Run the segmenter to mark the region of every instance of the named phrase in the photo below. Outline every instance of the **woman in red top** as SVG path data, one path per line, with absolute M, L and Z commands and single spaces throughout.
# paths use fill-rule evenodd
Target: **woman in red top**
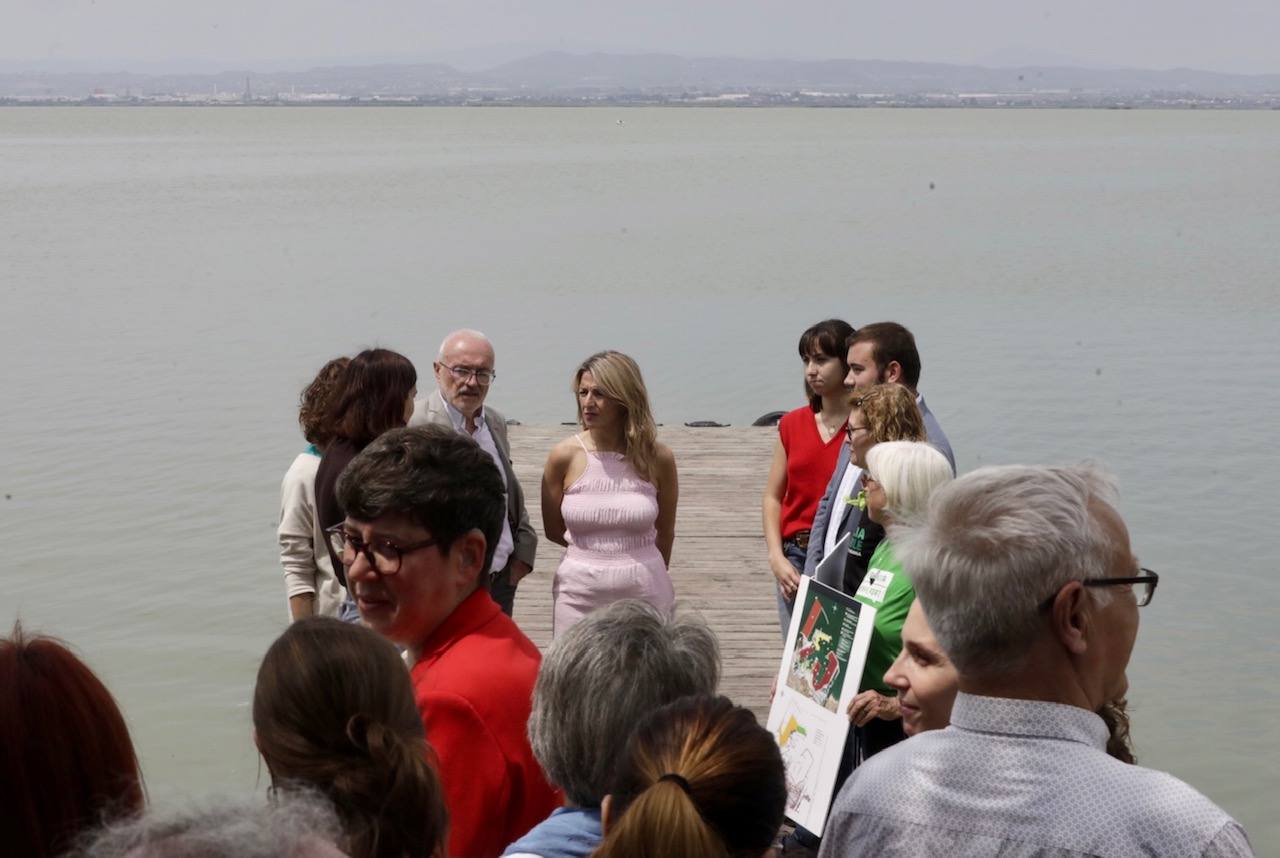
M 804 366 L 804 381 L 808 405 L 783 415 L 762 502 L 764 534 L 769 553 L 770 568 L 778 584 L 779 619 L 785 637 L 805 558 L 811 522 L 834 469 L 844 437 L 843 429 L 850 412 L 849 394 L 843 383 L 847 373 L 846 340 L 855 330 L 843 320 L 831 319 L 812 325 L 800 338 L 798 350 Z

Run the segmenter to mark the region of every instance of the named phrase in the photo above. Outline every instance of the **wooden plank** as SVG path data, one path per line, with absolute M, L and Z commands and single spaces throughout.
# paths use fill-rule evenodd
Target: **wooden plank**
M 721 692 L 764 717 L 767 710 L 769 689 L 781 651 L 773 578 L 768 566 L 760 522 L 760 498 L 777 434 L 773 428 L 692 429 L 684 427 L 661 427 L 658 436 L 676 455 L 681 491 L 671 569 L 678 609 L 699 613 L 717 634 L 723 656 Z M 512 426 L 509 430 L 515 471 L 524 489 L 530 517 L 540 539 L 534 571 L 517 590 L 515 620 L 538 645 L 545 648 L 551 637 L 551 580 L 564 550 L 541 537 L 540 485 L 544 461 L 553 445 L 573 432 L 575 427 Z

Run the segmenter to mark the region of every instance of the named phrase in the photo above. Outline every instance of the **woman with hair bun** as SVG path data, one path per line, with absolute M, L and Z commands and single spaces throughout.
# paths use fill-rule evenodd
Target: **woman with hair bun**
M 351 360 L 338 382 L 338 392 L 330 399 L 325 420 L 333 435 L 317 468 L 315 480 L 315 499 L 318 522 L 322 532 L 338 524 L 346 518 L 334 492 L 338 478 L 348 463 L 372 441 L 388 430 L 406 426 L 413 412 L 417 377 L 416 369 L 406 357 L 389 349 L 375 348 L 362 351 Z M 346 588 L 345 571 L 327 539 L 326 546 L 332 567 L 342 586 Z M 340 619 L 356 622 L 359 618 L 358 612 L 348 593 L 339 613 Z
M 308 445 L 295 459 L 283 478 L 281 486 L 281 516 L 277 533 L 291 620 L 313 615 L 338 616 L 344 597 L 343 587 L 336 577 L 328 551 L 328 542 L 318 521 L 315 493 L 315 482 L 321 458 L 334 433 L 330 424 L 328 410 L 351 358 L 339 357 L 327 362 L 300 395 L 298 421 Z
M 352 858 L 443 858 L 447 822 L 441 786 L 431 764 L 431 755 L 405 666 L 395 648 L 378 634 L 361 626 L 318 617 L 295 622 L 269 647 L 258 673 L 253 705 L 254 739 L 271 775 L 273 790 L 307 789 L 320 792 L 334 804 L 344 829 L 343 850 Z
M 550 541 L 568 547 L 553 580 L 553 634 L 557 637 L 587 613 L 625 598 L 639 598 L 668 614 L 674 606 L 674 594 L 668 570 L 674 541 L 678 487 L 676 461 L 670 449 L 656 441 L 656 429 L 640 369 L 633 359 L 617 351 L 604 351 L 587 358 L 575 372 L 573 384 L 582 431 L 559 443 L 548 456 L 542 482 L 542 512 L 544 531 Z
M 782 759 L 775 738 L 756 721 L 754 714 L 723 697 L 685 697 L 656 711 L 638 725 L 620 765 L 613 791 L 603 800 L 602 815 L 605 839 L 592 858 L 639 858 L 646 855 L 667 858 L 758 858 L 768 852 L 783 821 L 786 791 Z

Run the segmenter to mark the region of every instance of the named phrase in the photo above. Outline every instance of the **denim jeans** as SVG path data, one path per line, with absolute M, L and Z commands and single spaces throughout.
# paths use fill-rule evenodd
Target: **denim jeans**
M 784 598 L 779 584 L 776 594 L 781 633 L 785 643 L 791 619 L 794 601 Z M 799 547 L 795 542 L 787 540 L 783 542 L 782 546 L 785 556 L 799 574 L 803 574 L 806 556 L 806 550 Z
M 344 622 L 351 623 L 359 623 L 361 618 L 358 609 L 354 600 L 348 592 L 339 608 L 338 619 Z

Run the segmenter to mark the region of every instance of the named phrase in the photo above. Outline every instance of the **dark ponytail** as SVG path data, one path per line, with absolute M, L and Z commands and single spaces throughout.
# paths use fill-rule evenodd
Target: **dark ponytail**
M 693 797 L 671 781 L 657 781 L 630 800 L 624 813 L 610 827 L 609 833 L 596 856 L 650 856 L 726 858 L 731 854 L 720 835 L 704 820 Z
M 296 785 L 319 791 L 333 803 L 345 831 L 344 850 L 352 858 L 428 858 L 442 851 L 447 825 L 441 787 L 435 773 L 405 667 L 394 647 L 369 629 L 326 618 L 309 618 L 293 624 L 268 650 L 259 672 L 253 710 L 258 745 L 278 789 Z
M 610 828 L 595 858 L 642 858 L 659 855 L 669 858 L 757 858 L 768 849 L 782 823 L 786 792 L 781 758 L 775 739 L 757 723 L 753 714 L 723 697 L 686 697 L 654 712 L 637 729 L 629 744 L 610 798 Z

